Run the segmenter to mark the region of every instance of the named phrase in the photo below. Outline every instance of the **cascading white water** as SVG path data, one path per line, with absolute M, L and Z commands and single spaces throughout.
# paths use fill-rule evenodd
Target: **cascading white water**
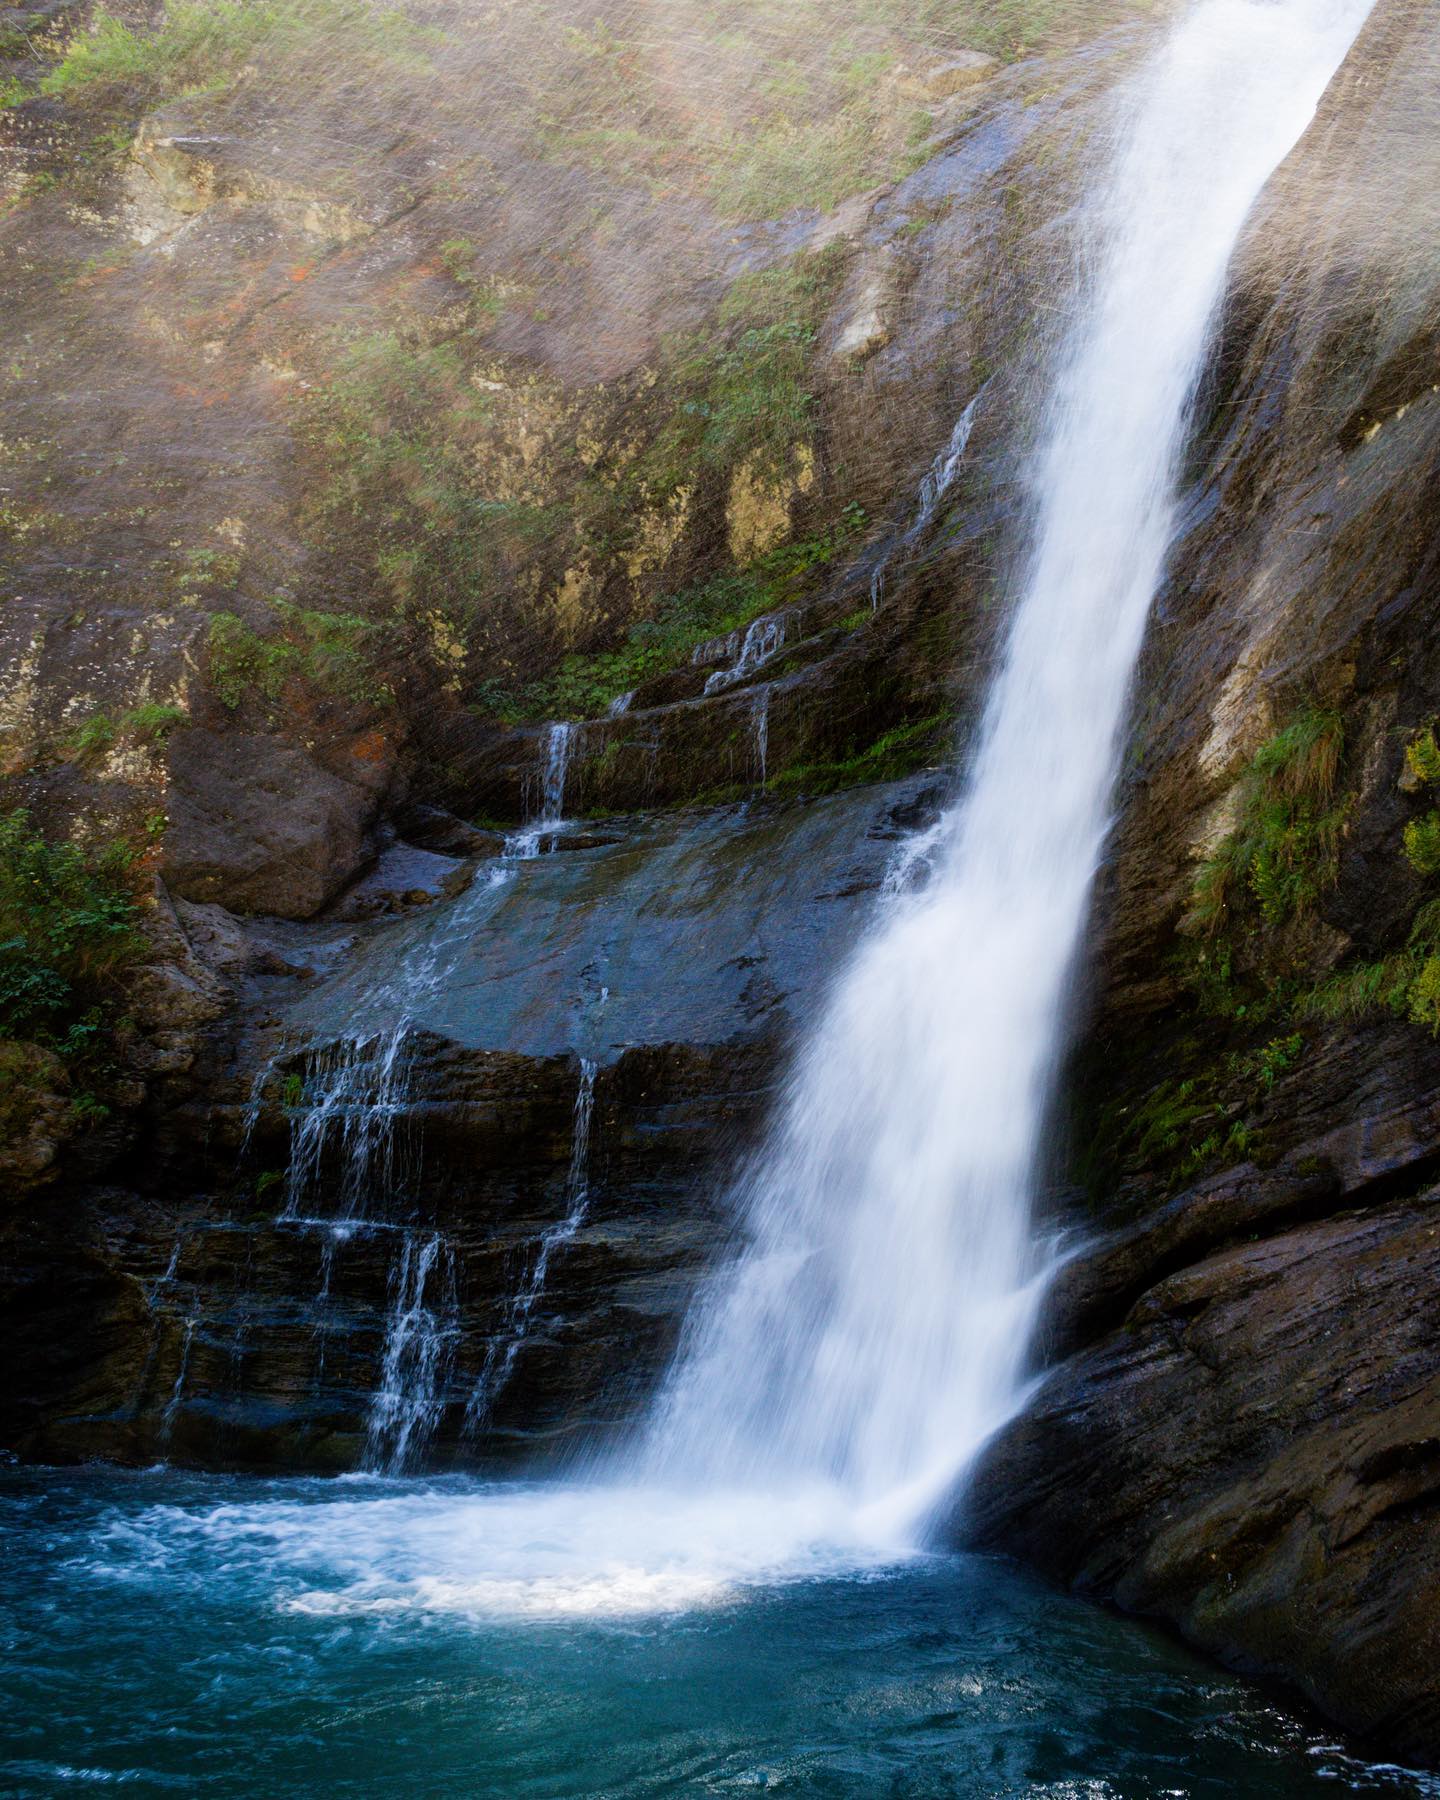
M 353 1238 L 380 1238 L 395 1245 L 381 1350 L 380 1375 L 367 1420 L 365 1460 L 367 1468 L 400 1473 L 422 1455 L 440 1419 L 459 1333 L 453 1250 L 442 1234 L 406 1221 L 413 1175 L 401 1129 L 412 1104 L 412 1022 L 424 998 L 443 982 L 451 964 L 449 952 L 466 931 L 470 909 L 515 875 L 517 864 L 539 857 L 548 835 L 562 825 L 568 766 L 577 727 L 559 722 L 549 727 L 537 780 L 541 809 L 531 822 L 507 839 L 503 850 L 452 922 L 450 936 L 428 936 L 403 958 L 397 977 L 366 998 L 383 1027 L 309 1051 L 289 1105 L 290 1149 L 281 1222 L 319 1235 L 321 1256 L 315 1304 L 321 1367 L 336 1256 Z M 258 1077 L 251 1096 L 245 1144 L 258 1122 L 266 1085 L 280 1066 L 279 1056 Z M 164 1417 L 162 1440 L 178 1408 L 185 1370 L 183 1358 L 179 1384 Z M 542 1285 L 550 1253 L 542 1244 L 537 1276 Z M 504 1367 L 507 1376 L 516 1354 L 518 1336 Z M 589 1089 L 593 1094 L 593 1065 L 585 1064 Z
M 524 827 L 508 836 L 496 877 L 503 880 L 514 861 L 528 861 L 540 855 L 544 838 L 563 823 L 565 794 L 569 765 L 577 728 L 573 723 L 556 722 L 549 726 L 546 736 L 546 753 L 540 776 L 541 805 L 539 813 L 531 818 Z
M 429 1440 L 444 1404 L 444 1390 L 450 1362 L 459 1334 L 452 1252 L 441 1233 L 410 1230 L 402 1232 L 400 1255 L 391 1276 L 392 1301 L 382 1356 L 380 1381 L 371 1402 L 364 1466 L 372 1470 L 403 1471 Z
M 1066 991 L 1104 838 L 1131 676 L 1171 531 L 1174 480 L 1193 394 L 1232 250 L 1262 185 L 1302 132 L 1371 0 L 1202 0 L 1136 84 L 1118 123 L 1113 173 L 1088 217 L 1092 274 L 1054 386 L 1044 447 L 1035 464 L 1033 551 L 965 793 L 930 848 L 928 885 L 896 896 L 842 978 L 797 1065 L 771 1142 L 741 1185 L 751 1245 L 696 1327 L 657 1421 L 648 1464 L 670 1478 L 782 1489 L 828 1482 L 896 1526 L 919 1516 L 1015 1403 L 1037 1283 L 1029 1204 L 1051 1078 L 1062 1043 Z

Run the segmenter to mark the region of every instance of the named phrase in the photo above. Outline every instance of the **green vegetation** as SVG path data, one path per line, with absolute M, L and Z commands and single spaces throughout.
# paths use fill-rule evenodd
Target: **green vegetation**
M 188 715 L 184 708 L 174 704 L 150 702 L 130 710 L 120 720 L 121 734 L 132 736 L 141 742 L 149 744 L 161 741 L 176 727 L 186 722 Z
M 1433 727 L 1428 727 L 1419 733 L 1405 746 L 1405 758 L 1407 771 L 1415 784 L 1422 787 L 1440 782 L 1440 746 L 1437 742 Z
M 770 793 L 801 792 L 818 795 L 872 782 L 892 781 L 948 758 L 955 721 L 950 713 L 938 713 L 891 729 L 870 743 L 851 752 L 848 756 L 830 761 L 790 765 L 776 771 L 766 784 Z
M 67 1059 L 83 1060 L 95 1056 L 107 1034 L 114 976 L 143 949 L 134 884 L 134 852 L 117 842 L 92 855 L 69 843 L 53 843 L 34 829 L 24 809 L 0 815 L 0 1037 L 28 1040 Z
M 384 705 L 390 697 L 375 669 L 375 624 L 359 615 L 327 613 L 300 607 L 281 596 L 270 601 L 279 629 L 274 635 L 261 635 L 233 612 L 217 612 L 211 616 L 208 632 L 208 672 L 211 689 L 225 706 L 233 711 L 250 702 L 268 711 L 290 682 L 298 682 L 317 695 L 342 698 L 358 704 Z
M 492 392 L 475 384 L 460 344 L 415 345 L 394 334 L 376 334 L 347 345 L 335 378 L 314 397 L 307 435 L 322 468 L 312 522 L 316 534 L 351 551 L 356 540 L 368 546 L 381 593 L 389 598 L 394 620 L 442 620 L 452 640 L 491 661 L 502 655 L 507 638 L 526 635 L 521 609 L 507 602 L 521 569 L 552 541 L 564 516 L 534 504 L 496 498 L 479 484 L 497 446 Z
M 1430 902 L 1417 913 L 1406 948 L 1380 959 L 1351 964 L 1298 995 L 1293 1004 L 1297 1017 L 1354 1021 L 1379 1012 L 1389 1012 L 1440 1034 L 1440 903 Z
M 102 713 L 93 714 L 74 729 L 66 742 L 67 749 L 79 759 L 100 755 L 122 740 L 149 746 L 163 741 L 170 731 L 187 720 L 188 715 L 184 708 L 172 704 L 150 702 L 127 711 L 117 721 Z
M 1158 1087 L 1121 1132 L 1121 1147 L 1144 1162 L 1166 1161 L 1175 1183 L 1184 1185 L 1220 1155 L 1257 1154 L 1258 1139 L 1247 1115 L 1304 1052 L 1303 1026 L 1322 1021 L 1353 1021 L 1388 1012 L 1440 1035 L 1440 899 L 1428 899 L 1416 910 L 1403 947 L 1377 958 L 1350 963 L 1317 979 L 1313 972 L 1318 944 L 1305 929 L 1320 896 L 1336 879 L 1340 839 L 1350 806 L 1336 795 L 1344 758 L 1344 734 L 1338 715 L 1311 706 L 1263 744 L 1241 781 L 1238 823 L 1205 864 L 1196 881 L 1190 921 L 1197 938 L 1184 969 L 1201 1014 L 1233 1033 L 1280 1025 L 1282 1031 L 1257 1047 L 1212 1053 L 1207 1072 Z M 1427 878 L 1440 873 L 1440 813 L 1432 809 L 1408 822 L 1403 849 L 1410 868 Z M 1440 783 L 1440 746 L 1427 728 L 1405 746 L 1408 787 L 1421 792 Z M 1206 1054 L 1192 1042 L 1180 1060 L 1189 1067 Z
M 147 101 L 185 92 L 214 88 L 232 82 L 253 59 L 262 58 L 268 79 L 297 64 L 323 67 L 339 61 L 393 70 L 397 65 L 421 72 L 430 65 L 426 47 L 436 36 L 419 28 L 402 11 L 370 4 L 368 0 L 171 0 L 157 29 L 143 33 L 103 7 L 94 14 L 89 30 L 71 39 L 62 57 L 41 81 L 42 92 L 60 97 L 93 90 L 121 90 Z
M 817 329 L 843 277 L 849 251 L 838 243 L 818 252 L 800 255 L 774 268 L 741 276 L 732 284 L 720 306 L 716 332 L 701 333 L 666 345 L 665 387 L 675 398 L 669 421 L 647 455 L 645 475 L 653 491 L 668 493 L 706 471 L 724 469 L 752 457 L 760 474 L 774 480 L 788 475 L 796 446 L 806 441 L 813 424 L 814 397 L 809 379 L 809 364 Z
M 510 722 L 536 718 L 579 719 L 599 717 L 613 699 L 637 687 L 646 679 L 686 664 L 698 644 L 743 628 L 758 616 L 801 597 L 812 574 L 830 564 L 866 525 L 863 509 L 852 503 L 830 531 L 781 547 L 743 569 L 718 575 L 685 591 L 660 599 L 652 616 L 631 627 L 623 644 L 615 650 L 567 657 L 551 677 L 512 691 L 493 683 L 476 693 L 479 704 Z
M 1340 837 L 1349 807 L 1333 802 L 1344 745 L 1343 727 L 1338 714 L 1310 707 L 1260 747 L 1241 781 L 1239 821 L 1205 863 L 1194 885 L 1191 919 L 1209 938 L 1246 921 L 1273 929 L 1309 911 L 1322 890 L 1333 883 L 1337 867 Z
M 1112 1161 L 1127 1161 L 1163 1176 L 1172 1191 L 1186 1186 L 1218 1162 L 1265 1158 L 1265 1140 L 1255 1116 L 1279 1079 L 1300 1063 L 1306 1046 L 1303 1033 L 1292 1031 L 1266 1039 L 1254 1048 L 1232 1051 L 1200 1065 L 1194 1075 L 1160 1082 L 1137 1106 L 1106 1118 L 1104 1134 Z M 1183 1045 L 1185 1062 L 1193 1064 L 1201 1055 L 1200 1047 L 1192 1042 Z
M 114 723 L 104 714 L 96 714 L 81 723 L 72 733 L 67 744 L 75 755 L 82 758 L 99 754 L 111 748 L 115 741 L 116 731 Z
M 971 49 L 1011 60 L 1034 50 L 1078 41 L 1120 19 L 1148 9 L 1147 0 L 856 0 L 840 13 L 826 0 L 724 0 L 712 8 L 646 12 L 644 30 L 631 36 L 604 23 L 565 32 L 554 57 L 531 74 L 541 151 L 549 157 L 660 189 L 698 191 L 726 216 L 744 219 L 773 218 L 802 207 L 830 208 L 847 196 L 905 172 L 933 125 L 925 92 L 904 79 L 903 72 Z M 698 106 L 673 71 L 702 62 L 705 69 L 705 103 Z
M 588 716 L 710 634 L 729 630 L 795 593 L 797 578 L 857 529 L 853 512 L 771 558 L 656 597 L 668 559 L 683 557 L 686 524 L 692 514 L 713 516 L 741 464 L 752 487 L 789 493 L 813 480 L 814 396 L 810 365 L 817 327 L 844 273 L 848 251 L 836 247 L 739 278 L 722 301 L 715 330 L 670 337 L 655 366 L 613 396 L 598 391 L 579 404 L 539 381 L 498 381 L 473 328 L 437 346 L 413 342 L 391 332 L 346 344 L 335 377 L 311 396 L 307 439 L 317 461 L 311 531 L 349 560 L 362 545 L 387 626 L 408 632 L 414 653 L 435 659 L 471 701 L 507 717 Z M 273 688 L 287 678 L 275 657 L 247 639 L 221 644 L 224 691 Z M 468 284 L 474 246 L 456 238 L 441 253 L 451 273 Z M 562 615 L 557 596 L 568 577 L 584 590 Z M 516 455 L 521 433 L 545 455 Z
M 1405 947 L 1379 959 L 1350 964 L 1301 994 L 1296 1002 L 1297 1014 L 1312 1018 L 1354 1020 L 1378 1012 L 1390 1012 L 1440 1035 L 1440 898 L 1423 901 L 1413 917 Z M 1440 813 L 1433 809 L 1406 824 L 1403 835 L 1404 855 L 1412 871 L 1428 879 L 1440 873 Z M 1423 790 L 1440 784 L 1440 750 L 1432 727 L 1426 727 L 1406 744 L 1405 759 L 1410 788 Z
M 1422 817 L 1408 822 L 1404 830 L 1403 838 L 1405 855 L 1412 868 L 1421 875 L 1432 876 L 1440 872 L 1440 812 L 1433 810 Z

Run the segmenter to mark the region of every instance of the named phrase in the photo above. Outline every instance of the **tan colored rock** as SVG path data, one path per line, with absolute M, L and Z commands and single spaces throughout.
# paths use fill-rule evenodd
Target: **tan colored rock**
M 855 306 L 836 343 L 835 352 L 837 358 L 850 361 L 864 360 L 886 346 L 893 336 L 894 285 L 888 268 L 883 266 L 872 271 L 863 284 Z
M 747 459 L 735 470 L 731 481 L 727 514 L 727 530 L 731 555 L 737 563 L 746 563 L 766 554 L 781 544 L 789 533 L 794 502 L 800 496 L 811 491 L 816 479 L 813 450 L 802 444 L 793 452 L 793 473 L 787 478 L 778 478 L 758 468 L 754 458 Z

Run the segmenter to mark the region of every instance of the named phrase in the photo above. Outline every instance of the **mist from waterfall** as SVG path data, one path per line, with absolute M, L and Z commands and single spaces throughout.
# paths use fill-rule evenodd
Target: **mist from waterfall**
M 1030 1212 L 1045 1116 L 1065 1032 L 1066 998 L 1106 832 L 1131 679 L 1172 528 L 1175 475 L 1228 264 L 1248 214 L 1270 174 L 1298 139 L 1369 9 L 1369 0 L 1202 0 L 1123 97 L 1110 163 L 1082 227 L 1085 272 L 1073 327 L 1055 373 L 1033 476 L 1033 543 L 964 793 L 917 860 L 929 878 L 895 893 L 841 979 L 796 1065 L 770 1141 L 738 1186 L 749 1245 L 696 1322 L 643 1455 L 645 1470 L 668 1481 L 790 1492 L 809 1483 L 835 1487 L 875 1531 L 906 1534 L 1016 1402 L 1041 1273 Z

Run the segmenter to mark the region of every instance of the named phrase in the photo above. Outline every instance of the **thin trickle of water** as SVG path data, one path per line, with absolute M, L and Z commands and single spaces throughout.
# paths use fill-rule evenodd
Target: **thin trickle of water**
M 1127 97 L 1117 134 L 1112 176 L 1087 218 L 1092 275 L 1053 389 L 1044 448 L 1036 463 L 1033 548 L 966 791 L 923 849 L 931 879 L 917 886 L 912 858 L 799 1058 L 768 1145 L 739 1184 L 749 1246 L 695 1323 L 638 1465 L 656 1479 L 791 1491 L 818 1483 L 836 1487 L 874 1528 L 910 1533 L 988 1433 L 1015 1407 L 1039 1282 L 1029 1209 L 1044 1117 L 1064 1033 L 1065 998 L 1103 842 L 1130 681 L 1172 526 L 1173 486 L 1195 388 L 1233 247 L 1264 181 L 1300 135 L 1368 9 L 1370 0 L 1202 0 Z M 931 517 L 969 441 L 973 400 L 921 498 Z
M 763 789 L 767 785 L 768 769 L 769 722 L 771 689 L 767 685 L 757 690 L 752 705 L 752 725 L 758 786 Z
M 506 1312 L 502 1329 L 490 1344 L 467 1407 L 467 1431 L 476 1431 L 488 1421 L 510 1378 L 528 1336 L 536 1305 L 544 1294 L 554 1256 L 577 1235 L 586 1218 L 590 1200 L 590 1157 L 597 1065 L 592 1059 L 581 1058 L 573 1118 L 564 1215 L 542 1235 L 534 1259 L 524 1280 L 516 1288 Z
M 164 1291 L 172 1286 L 175 1282 L 185 1237 L 184 1229 L 182 1227 L 177 1233 L 165 1268 L 160 1276 L 145 1286 L 147 1306 L 152 1310 Z
M 919 503 L 916 516 L 907 534 L 907 541 L 913 541 L 928 529 L 959 473 L 972 433 L 983 389 L 971 399 L 959 418 L 947 444 L 923 479 L 919 491 Z
M 871 612 L 877 612 L 884 594 L 888 572 L 895 557 L 912 549 L 929 529 L 963 464 L 984 392 L 983 387 L 975 394 L 958 419 L 945 446 L 938 454 L 920 484 L 914 517 L 897 545 L 885 554 L 872 572 L 869 590 Z
M 379 1386 L 373 1395 L 368 1423 L 365 1467 L 390 1473 L 404 1473 L 427 1446 L 443 1410 L 445 1392 L 459 1334 L 453 1264 L 449 1248 L 441 1233 L 406 1231 L 391 1280 L 391 1304 L 382 1356 Z
M 182 1402 L 188 1374 L 192 1346 L 198 1322 L 192 1315 L 185 1320 L 178 1367 L 171 1394 L 161 1417 L 158 1433 L 158 1442 L 163 1446 L 169 1444 Z
M 619 695 L 610 702 L 607 708 L 607 717 L 614 718 L 621 717 L 629 711 L 635 697 L 633 690 Z

